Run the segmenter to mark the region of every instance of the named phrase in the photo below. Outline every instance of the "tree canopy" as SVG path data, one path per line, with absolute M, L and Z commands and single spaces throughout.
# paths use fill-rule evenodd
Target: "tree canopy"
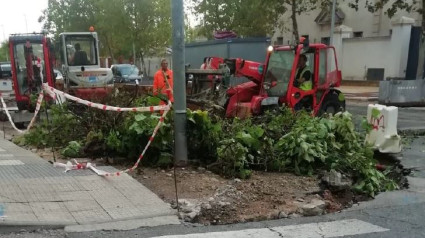
M 51 34 L 55 36 L 63 32 L 69 32 L 88 31 L 90 26 L 94 26 L 96 31 L 99 33 L 101 53 L 109 55 L 114 58 L 121 56 L 127 57 L 132 55 L 133 43 L 136 53 L 139 57 L 150 54 L 151 49 L 156 52 L 160 51 L 164 52 L 165 47 L 171 44 L 171 8 L 169 0 L 49 0 L 48 7 L 43 13 L 39 21 L 44 23 L 44 28 Z
M 7 61 L 8 59 L 9 49 L 9 45 L 8 41 L 5 41 L 1 43 L 0 48 L 0 61 Z
M 279 17 L 285 11 L 285 7 L 280 0 L 236 0 L 232 1 L 220 0 L 190 0 L 192 4 L 192 12 L 200 23 L 200 27 L 199 34 L 212 39 L 214 31 L 223 30 L 231 30 L 235 32 L 240 36 L 245 37 L 254 37 L 271 35 L 275 27 L 277 26 Z

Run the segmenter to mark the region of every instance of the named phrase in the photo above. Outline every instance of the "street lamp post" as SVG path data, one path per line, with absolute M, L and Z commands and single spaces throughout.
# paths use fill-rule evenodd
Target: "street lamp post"
M 183 0 L 171 0 L 172 14 L 172 64 L 174 83 L 174 100 L 175 98 L 174 109 L 175 135 L 175 158 L 177 166 L 182 166 L 187 165 L 188 161 L 187 149 L 186 126 L 186 90 L 185 86 L 186 84 L 185 76 L 184 31 L 184 19 Z
M 26 32 L 29 33 L 28 31 L 27 18 L 25 13 L 24 15 L 26 28 Z

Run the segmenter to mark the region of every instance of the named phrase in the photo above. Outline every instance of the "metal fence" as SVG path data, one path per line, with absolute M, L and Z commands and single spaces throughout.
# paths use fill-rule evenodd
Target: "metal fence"
M 386 105 L 403 106 L 425 106 L 425 79 L 418 79 L 416 80 L 393 80 L 381 81 L 379 87 L 379 103 Z
M 235 39 L 214 40 L 202 42 L 188 43 L 185 48 L 185 56 L 186 64 L 190 64 L 190 68 L 199 69 L 202 64 L 205 57 L 239 58 L 259 62 L 264 62 L 266 56 L 267 48 L 271 43 L 270 38 L 237 38 Z M 233 86 L 247 81 L 247 79 L 241 78 L 232 78 L 230 85 Z

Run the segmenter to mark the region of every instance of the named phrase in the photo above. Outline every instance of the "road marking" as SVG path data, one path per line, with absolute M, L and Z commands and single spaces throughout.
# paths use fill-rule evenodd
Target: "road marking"
M 4 166 L 17 165 L 24 165 L 24 163 L 22 161 L 18 160 L 0 160 L 0 166 Z
M 14 155 L 12 154 L 0 154 L 0 158 L 5 157 L 14 157 Z
M 286 237 L 291 238 L 299 237 L 306 238 L 327 238 L 349 236 L 390 231 L 388 229 L 355 219 L 350 219 L 348 220 L 344 220 L 329 222 L 314 223 L 294 225 L 284 226 L 269 228 L 251 229 L 236 231 L 202 233 L 182 235 L 161 236 L 161 238 L 195 238 L 199 237 L 206 238 L 247 238 L 251 237 L 272 238 Z

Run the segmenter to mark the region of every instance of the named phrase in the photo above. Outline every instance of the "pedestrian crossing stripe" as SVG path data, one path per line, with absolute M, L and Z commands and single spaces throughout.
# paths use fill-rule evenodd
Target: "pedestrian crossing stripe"
M 14 155 L 12 154 L 0 154 L 0 158 L 5 157 L 14 157 Z
M 202 233 L 179 235 L 159 236 L 162 238 L 196 238 L 200 237 L 205 238 L 254 238 L 258 237 L 263 238 L 299 237 L 302 238 L 327 238 L 349 236 L 374 233 L 390 231 L 388 229 L 355 219 L 350 219 L 346 220 L 342 220 L 336 221 L 315 223 L 292 225 L 268 228 L 250 229 L 235 231 L 214 232 L 206 233 Z

